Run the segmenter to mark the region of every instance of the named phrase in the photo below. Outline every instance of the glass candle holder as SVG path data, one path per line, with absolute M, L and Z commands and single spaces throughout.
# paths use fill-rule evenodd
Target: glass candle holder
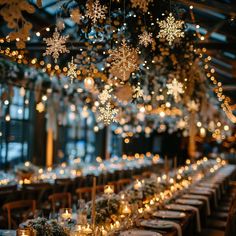
M 19 236 L 30 236 L 33 234 L 30 232 L 33 232 L 29 229 L 17 229 L 17 231 L 16 235 Z
M 88 224 L 86 225 L 76 225 L 73 233 L 73 236 L 83 236 L 92 235 L 93 231 L 90 225 Z
M 59 222 L 64 223 L 66 223 L 71 220 L 72 216 L 72 209 L 70 208 L 63 208 L 59 210 Z
M 104 194 L 108 195 L 112 195 L 114 192 L 114 185 L 105 185 L 104 188 Z

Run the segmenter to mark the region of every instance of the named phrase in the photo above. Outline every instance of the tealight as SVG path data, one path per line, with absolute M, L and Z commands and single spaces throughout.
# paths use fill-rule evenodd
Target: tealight
M 138 189 L 142 188 L 142 184 L 141 181 L 137 180 L 136 180 L 134 184 L 134 189 L 136 190 L 140 190 Z
M 61 221 L 64 222 L 69 221 L 72 217 L 72 209 L 70 208 L 63 208 L 61 209 L 60 209 L 59 213 Z
M 15 235 L 20 236 L 30 236 L 31 234 L 31 230 L 29 229 L 17 229 L 17 234 Z
M 114 192 L 114 185 L 105 185 L 104 188 L 104 194 L 108 195 L 112 195 Z

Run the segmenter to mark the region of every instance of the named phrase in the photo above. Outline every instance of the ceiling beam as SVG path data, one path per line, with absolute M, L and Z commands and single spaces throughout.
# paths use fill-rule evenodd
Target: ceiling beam
M 178 2 L 186 6 L 192 6 L 197 9 L 205 11 L 205 10 L 209 10 L 211 11 L 220 13 L 228 16 L 235 17 L 236 17 L 236 11 L 232 11 L 234 8 L 229 4 L 217 3 L 217 5 L 215 4 L 210 5 L 201 3 L 197 3 L 193 1 L 185 0 L 176 0 L 176 2 Z
M 201 48 L 207 48 L 209 50 L 221 50 L 236 51 L 236 43 L 234 42 L 201 42 L 197 43 L 197 46 Z

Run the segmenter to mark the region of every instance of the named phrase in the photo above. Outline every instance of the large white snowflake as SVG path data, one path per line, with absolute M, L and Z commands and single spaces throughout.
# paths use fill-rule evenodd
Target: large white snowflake
M 104 124 L 107 125 L 111 124 L 113 122 L 117 122 L 116 117 L 118 113 L 118 109 L 116 108 L 112 108 L 112 107 L 110 102 L 106 103 L 106 106 L 103 106 L 99 107 L 99 115 L 97 119 L 99 120 L 97 121 L 103 121 Z
M 175 101 L 177 102 L 179 100 L 180 96 L 180 94 L 183 94 L 184 92 L 183 88 L 183 84 L 177 81 L 175 77 L 171 82 L 172 83 L 166 84 L 166 85 L 168 89 L 167 94 L 169 94 L 173 96 Z
M 138 36 L 139 38 L 139 43 L 140 45 L 144 45 L 146 48 L 150 43 L 151 45 L 153 41 L 152 34 L 153 33 L 147 33 L 149 32 L 145 31 L 140 35 Z
M 43 41 L 45 41 L 47 45 L 46 52 L 42 54 L 45 56 L 48 55 L 52 55 L 56 64 L 57 60 L 58 59 L 60 54 L 64 53 L 68 53 L 70 52 L 66 47 L 66 40 L 68 39 L 69 35 L 63 36 L 61 36 L 57 30 L 57 28 L 55 28 L 55 32 L 53 33 L 53 37 L 49 38 L 43 38 Z
M 169 43 L 170 46 L 176 38 L 178 38 L 184 37 L 184 31 L 182 30 L 183 28 L 184 21 L 175 20 L 175 19 L 171 12 L 166 19 L 167 20 L 158 21 L 157 23 L 159 24 L 160 30 L 158 35 L 157 36 L 158 38 L 162 38 L 166 39 Z
M 68 63 L 68 67 L 67 76 L 69 76 L 71 80 L 72 82 L 73 80 L 73 79 L 77 77 L 77 65 L 75 64 L 74 63 L 73 57 L 72 56 L 71 62 Z
M 190 112 L 197 112 L 199 109 L 199 103 L 195 102 L 194 100 L 191 100 L 187 103 L 187 107 Z
M 147 12 L 148 10 L 149 3 L 153 2 L 153 0 L 131 0 L 132 6 L 132 7 L 136 8 L 140 8 L 143 12 Z
M 109 58 L 110 58 L 112 62 L 111 63 L 110 73 L 112 74 L 123 81 L 125 81 L 129 79 L 131 73 L 138 69 L 138 50 L 135 48 L 129 47 L 126 43 L 125 38 L 122 42 L 121 46 L 115 49 L 111 50 L 108 51 L 110 55 Z
M 107 9 L 107 7 L 100 4 L 99 0 L 95 0 L 94 2 L 89 1 L 86 5 L 86 17 L 90 18 L 94 24 L 100 19 L 104 19 L 107 17 L 105 16 Z
M 135 87 L 134 85 L 133 87 L 133 98 L 142 98 L 144 95 L 144 93 L 140 86 Z
M 100 101 L 100 103 L 104 105 L 111 97 L 110 91 L 111 93 L 112 89 L 110 89 L 110 86 L 105 86 L 105 88 L 102 92 L 102 93 L 98 95 L 98 97 Z

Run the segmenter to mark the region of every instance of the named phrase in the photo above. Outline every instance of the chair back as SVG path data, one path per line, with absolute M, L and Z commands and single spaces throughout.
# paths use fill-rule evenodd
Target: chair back
M 76 193 L 78 197 L 78 199 L 81 199 L 79 200 L 84 199 L 86 201 L 90 201 L 92 196 L 92 187 L 81 187 L 83 188 L 78 188 L 76 189 Z
M 71 198 L 71 193 L 67 192 L 63 193 L 57 193 L 51 194 L 48 198 L 51 203 L 51 207 L 54 214 L 55 213 L 61 208 L 71 208 L 72 202 Z
M 117 181 L 111 181 L 107 183 L 109 184 L 107 185 L 113 185 L 114 187 L 114 192 L 117 193 L 118 193 L 119 189 L 119 182 Z
M 236 196 L 234 196 L 234 198 L 231 204 L 229 213 L 228 215 L 226 228 L 225 232 L 225 236 L 227 236 L 236 235 L 236 223 L 235 225 L 236 219 Z
M 54 192 L 71 192 L 69 191 L 73 189 L 69 189 L 72 188 L 73 184 L 73 181 L 69 178 L 64 178 L 60 179 L 56 179 L 55 182 L 55 187 Z
M 148 171 L 146 171 L 142 173 L 142 176 L 145 178 L 150 178 L 152 174 L 152 172 Z
M 33 218 L 36 208 L 36 201 L 34 200 L 19 200 L 21 201 L 16 201 L 7 203 L 2 206 L 3 210 L 8 213 L 7 214 L 8 228 L 11 229 L 12 227 L 17 228 L 18 224 L 30 218 Z M 18 219 L 15 219 L 17 218 L 13 216 L 13 211 L 17 211 Z M 20 218 L 19 216 L 20 214 Z
M 120 179 L 118 182 L 118 187 L 117 185 L 118 191 L 122 191 L 125 187 L 131 183 L 131 179 L 125 178 L 127 179 Z
M 24 199 L 29 199 L 33 197 L 37 196 L 37 204 L 40 204 L 47 200 L 47 195 L 48 197 L 51 193 L 52 195 L 53 187 L 48 183 L 30 183 L 32 184 L 27 184 L 23 185 L 23 193 Z
M 18 190 L 17 189 L 17 185 L 8 185 L 6 186 L 0 186 L 0 207 L 1 207 L 6 203 L 11 202 L 22 199 L 22 197 L 21 199 L 22 191 Z M 11 194 L 14 192 L 16 194 Z

